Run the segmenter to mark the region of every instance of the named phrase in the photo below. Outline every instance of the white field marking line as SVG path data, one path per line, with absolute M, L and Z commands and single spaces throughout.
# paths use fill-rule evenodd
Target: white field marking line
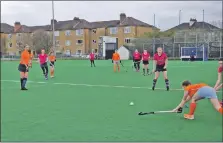
M 87 84 L 83 84 L 67 83 L 50 83 L 48 84 L 61 85 L 66 85 L 75 86 L 79 86 L 94 87 L 99 87 L 114 88 L 120 88 L 135 89 L 144 89 L 153 90 L 149 87 L 141 87 L 127 86 L 123 86 L 119 85 L 121 86 L 109 85 L 97 85 Z M 1 80 L 1 82 L 12 82 L 16 83 L 20 81 L 12 80 Z M 28 81 L 29 84 L 29 82 L 32 83 L 45 84 L 48 82 L 40 82 Z M 170 91 L 183 91 L 183 89 L 170 89 Z M 154 88 L 157 90 L 166 90 L 166 88 Z M 216 92 L 220 92 L 222 91 L 218 91 Z
M 19 89 L 19 87 L 1 87 L 1 90 L 6 90 L 15 89 Z M 35 85 L 31 86 L 28 86 L 28 88 L 35 88 L 45 86 L 43 85 Z M 17 83 L 16 81 L 15 83 Z

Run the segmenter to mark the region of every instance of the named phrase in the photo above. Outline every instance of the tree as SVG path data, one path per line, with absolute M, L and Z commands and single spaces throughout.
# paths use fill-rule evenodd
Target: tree
M 144 37 L 147 38 L 152 38 L 150 39 L 155 38 L 160 38 L 169 37 L 173 37 L 175 33 L 173 30 L 164 31 L 154 30 L 152 32 L 148 32 L 144 34 Z
M 22 51 L 26 45 L 29 45 L 30 48 L 33 49 L 33 40 L 31 34 L 32 33 L 17 33 L 16 36 L 16 46 L 19 51 Z
M 38 53 L 40 53 L 41 49 L 46 49 L 44 50 L 48 53 L 51 49 L 51 48 L 53 45 L 53 34 L 45 31 L 43 30 L 39 30 L 35 31 L 32 35 L 33 43 L 34 50 Z

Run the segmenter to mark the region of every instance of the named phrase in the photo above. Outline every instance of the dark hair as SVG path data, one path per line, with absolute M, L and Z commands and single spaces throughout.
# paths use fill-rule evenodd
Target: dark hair
M 182 86 L 186 86 L 191 85 L 191 82 L 187 80 L 182 82 Z
M 31 54 L 31 50 L 28 50 L 29 54 Z
M 219 61 L 223 61 L 223 58 L 220 58 Z

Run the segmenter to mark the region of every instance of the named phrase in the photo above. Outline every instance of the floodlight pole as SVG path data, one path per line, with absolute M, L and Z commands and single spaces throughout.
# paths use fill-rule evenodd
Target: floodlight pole
M 155 54 L 155 36 L 153 35 L 153 54 Z M 155 33 L 155 13 L 154 16 L 154 27 L 153 30 L 154 28 L 153 34 Z
M 55 33 L 54 20 L 54 1 L 52 1 L 52 20 L 53 18 L 52 24 L 53 38 L 53 45 L 54 55 L 56 51 L 55 50 L 55 34 L 53 33 Z

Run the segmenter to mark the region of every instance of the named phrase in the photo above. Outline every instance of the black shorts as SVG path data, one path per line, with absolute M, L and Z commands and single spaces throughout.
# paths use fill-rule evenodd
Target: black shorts
M 52 60 L 49 65 L 52 66 L 56 65 L 55 64 L 54 60 L 53 62 Z
M 135 65 L 136 64 L 140 63 L 140 59 L 138 60 L 134 60 Z
M 42 68 L 48 67 L 47 63 L 44 63 L 39 66 Z
M 163 72 L 168 70 L 163 67 L 166 65 L 156 65 L 156 69 L 155 72 Z
M 149 61 L 143 61 L 144 66 L 145 65 L 148 65 L 149 63 Z
M 18 69 L 20 72 L 24 72 L 24 73 L 29 71 L 26 67 L 26 65 L 24 64 L 19 64 Z

